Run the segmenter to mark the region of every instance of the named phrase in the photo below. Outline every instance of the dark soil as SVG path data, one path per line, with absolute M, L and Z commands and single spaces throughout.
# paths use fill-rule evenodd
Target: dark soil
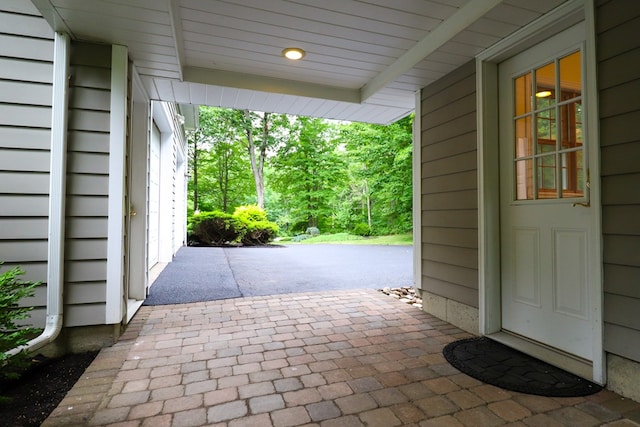
M 88 352 L 77 354 L 70 354 L 59 358 L 51 359 L 36 357 L 28 370 L 17 380 L 0 380 L 0 424 L 7 427 L 38 427 L 58 405 L 95 358 L 98 352 Z

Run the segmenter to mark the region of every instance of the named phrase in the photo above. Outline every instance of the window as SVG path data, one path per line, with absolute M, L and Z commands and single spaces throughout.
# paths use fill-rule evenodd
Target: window
M 515 200 L 562 199 L 560 198 L 580 198 L 584 196 L 585 183 L 584 160 L 582 85 L 582 68 L 581 51 L 576 51 L 514 78 L 514 165 L 516 189 Z

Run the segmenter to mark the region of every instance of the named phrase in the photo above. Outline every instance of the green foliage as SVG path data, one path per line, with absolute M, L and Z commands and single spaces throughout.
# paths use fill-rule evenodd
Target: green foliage
M 385 235 L 410 231 L 412 227 L 412 115 L 387 126 L 358 123 L 336 123 L 321 119 L 206 107 L 200 110 L 200 128 L 189 136 L 191 175 L 189 186 L 190 212 L 217 210 L 232 213 L 236 207 L 260 202 L 258 187 L 264 185 L 264 204 L 268 213 L 268 221 L 275 222 L 281 235 L 303 234 L 308 227 L 316 227 L 326 233 L 352 231 L 361 223 L 371 224 L 370 233 Z
M 199 108 L 199 128 L 188 135 L 191 179 L 188 184 L 189 204 L 192 210 L 206 211 L 219 210 L 225 212 L 232 212 L 235 207 L 242 204 L 250 197 L 255 197 L 255 186 L 252 175 L 248 152 L 243 145 L 244 135 L 242 128 L 239 124 L 239 111 L 229 109 L 208 107 Z
M 368 224 L 364 223 L 357 223 L 353 230 L 353 234 L 361 236 L 370 236 L 371 234 L 371 228 Z
M 342 128 L 340 139 L 345 144 L 352 165 L 349 170 L 352 184 L 349 192 L 343 193 L 344 203 L 342 207 L 350 210 L 353 216 L 362 218 L 359 222 L 364 222 L 367 206 L 370 206 L 372 227 L 378 234 L 390 234 L 409 231 L 412 227 L 412 130 L 413 116 L 408 116 L 391 125 L 384 126 L 353 123 Z
M 36 329 L 19 325 L 20 321 L 28 318 L 33 307 L 21 306 L 20 302 L 25 298 L 32 297 L 39 283 L 22 281 L 17 278 L 25 273 L 20 267 L 15 267 L 0 274 L 0 364 L 8 363 L 0 371 L 0 377 L 12 378 L 17 376 L 16 369 L 24 365 L 26 356 L 24 352 L 10 358 L 7 352 L 25 344 L 37 333 Z
M 219 246 L 234 243 L 241 243 L 249 246 L 266 244 L 275 238 L 278 233 L 278 227 L 276 223 L 267 220 L 266 211 L 255 205 L 238 206 L 232 214 L 219 211 L 202 212 L 194 215 L 190 218 L 188 227 L 191 231 L 189 244 L 196 245 Z
M 202 212 L 191 217 L 188 228 L 191 227 L 190 242 L 191 245 L 201 245 L 218 246 L 228 244 L 237 240 L 240 235 L 240 225 L 232 215 L 219 211 L 212 211 L 210 212 Z
M 267 220 L 267 214 L 265 210 L 255 205 L 237 207 L 232 217 L 238 225 L 239 236 L 238 241 L 245 245 L 250 245 L 248 246 L 267 244 L 277 236 L 278 232 L 278 227 L 276 223 Z
M 261 208 L 256 205 L 248 205 L 244 206 L 240 206 L 236 208 L 233 214 L 233 217 L 243 222 L 256 222 L 267 221 L 267 214 L 265 210 Z
M 318 227 L 322 229 L 331 229 L 331 220 L 333 213 L 333 201 L 336 195 L 345 184 L 346 176 L 346 165 L 337 145 L 337 141 L 332 137 L 336 132 L 334 126 L 323 120 L 305 117 L 297 117 L 291 126 L 289 138 L 279 148 L 272 160 L 272 185 L 275 190 L 288 196 L 283 202 L 294 220 L 291 232 L 305 231 L 307 227 Z M 297 224 L 303 223 L 304 227 L 298 228 Z
M 308 234 L 301 234 L 296 236 L 291 239 L 291 242 L 296 242 L 296 243 L 312 238 L 312 236 Z

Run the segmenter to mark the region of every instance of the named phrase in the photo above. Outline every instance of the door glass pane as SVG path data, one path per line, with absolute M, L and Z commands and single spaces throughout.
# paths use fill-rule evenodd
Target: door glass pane
M 577 51 L 529 71 L 514 79 L 514 158 L 516 190 L 516 200 L 571 198 L 585 197 L 587 185 L 587 173 L 584 166 L 584 155 L 581 52 Z
M 528 73 L 515 79 L 514 84 L 514 103 L 515 108 L 514 109 L 516 116 L 520 116 L 531 111 L 531 103 L 532 81 L 532 73 Z
M 562 178 L 562 198 L 581 197 L 584 195 L 584 157 L 582 149 L 570 152 L 562 153 L 560 157 L 561 161 L 562 170 L 561 174 Z
M 542 146 L 544 152 L 548 152 L 552 154 L 542 156 L 537 158 L 537 172 L 538 198 L 540 199 L 557 198 L 556 171 L 556 162 L 555 147 L 549 145 L 547 146 Z
M 536 109 L 547 108 L 555 103 L 556 95 L 556 68 L 555 62 L 539 68 L 535 71 L 536 81 L 536 89 L 535 93 L 536 105 Z
M 555 108 L 552 108 L 547 110 L 542 111 L 536 115 L 536 127 L 537 133 L 538 143 L 551 144 L 555 145 L 555 143 L 557 132 Z
M 533 155 L 533 141 L 531 125 L 531 117 L 528 116 L 524 118 L 516 120 L 515 124 L 516 148 L 515 146 L 516 159 Z
M 515 161 L 516 181 L 516 200 L 534 200 L 532 175 L 533 165 L 533 159 Z
M 581 64 L 581 59 L 580 50 L 574 53 L 564 57 L 559 60 L 560 74 L 560 80 L 561 90 L 566 93 L 572 93 L 576 97 L 581 96 L 582 87 Z

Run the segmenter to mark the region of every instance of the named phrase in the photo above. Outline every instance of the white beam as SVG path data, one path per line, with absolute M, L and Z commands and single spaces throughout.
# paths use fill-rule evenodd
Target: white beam
M 183 64 L 185 63 L 184 46 L 184 42 L 182 34 L 183 32 L 180 14 L 179 7 L 175 0 L 169 0 L 169 12 L 171 23 L 171 28 L 173 36 L 174 47 L 176 51 L 176 57 L 178 68 L 179 78 L 182 82 L 184 78 L 183 71 Z
M 184 67 L 184 78 L 186 82 L 197 83 L 242 89 L 254 90 L 264 92 L 299 96 L 355 103 L 360 103 L 360 90 L 302 82 L 242 73 L 200 68 L 194 67 Z
M 54 31 L 69 34 L 73 40 L 75 37 L 70 29 L 57 11 L 56 7 L 52 4 L 50 0 L 32 0 L 33 5 L 34 5 L 49 24 Z
M 361 97 L 362 101 L 366 100 L 400 76 L 412 68 L 430 54 L 435 51 L 488 12 L 502 2 L 502 0 L 471 0 L 427 35 L 414 46 L 374 78 L 361 89 Z

